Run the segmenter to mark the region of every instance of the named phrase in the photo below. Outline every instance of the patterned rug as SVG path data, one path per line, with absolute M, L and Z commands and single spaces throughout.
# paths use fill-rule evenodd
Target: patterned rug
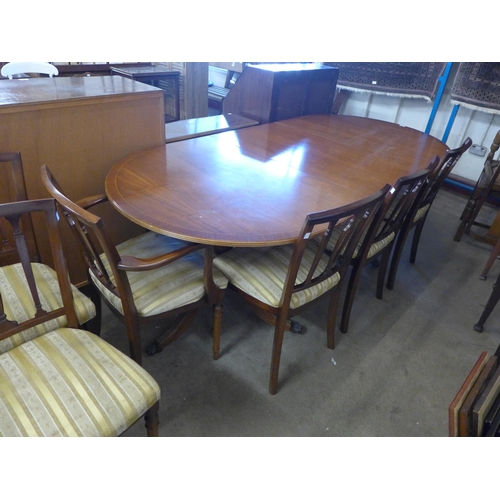
M 451 102 L 465 107 L 490 113 L 495 113 L 500 114 L 500 63 L 460 63 L 456 76 L 453 83 L 451 95 Z
M 446 63 L 425 62 L 421 63 L 349 63 L 327 62 L 326 64 L 340 68 L 337 88 L 353 91 L 367 92 L 402 97 L 423 98 L 430 102 L 435 96 L 439 82 L 439 78 L 445 69 Z

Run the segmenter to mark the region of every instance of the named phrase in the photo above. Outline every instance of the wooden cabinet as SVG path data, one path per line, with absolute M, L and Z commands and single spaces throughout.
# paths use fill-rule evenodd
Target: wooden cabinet
M 337 68 L 330 67 L 315 63 L 307 64 L 292 63 L 288 64 L 273 64 L 251 65 L 247 66 L 223 102 L 223 112 L 238 114 L 263 123 L 273 122 L 304 115 L 323 114 L 330 114 L 335 95 L 338 72 Z
M 69 197 L 75 200 L 94 194 L 103 192 L 105 178 L 110 168 L 124 156 L 137 151 L 165 144 L 164 106 L 163 91 L 142 83 L 118 76 L 36 78 L 27 80 L 0 80 L 0 151 L 20 151 L 22 156 L 28 197 L 34 199 L 48 196 L 40 181 L 40 169 L 42 164 L 47 164 Z M 78 286 L 86 281 L 86 269 L 73 235 L 62 226 L 64 230 L 62 235 L 72 282 Z M 138 228 L 109 207 L 103 212 L 116 241 L 138 234 Z M 35 233 L 43 261 L 50 263 L 47 235 L 35 226 Z

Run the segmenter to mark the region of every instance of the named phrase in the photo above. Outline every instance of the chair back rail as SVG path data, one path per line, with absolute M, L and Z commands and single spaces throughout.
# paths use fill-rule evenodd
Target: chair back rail
M 12 224 L 12 230 L 15 236 L 16 247 L 25 277 L 28 284 L 35 312 L 34 316 L 21 323 L 7 320 L 2 300 L 0 314 L 0 341 L 22 331 L 63 315 L 67 316 L 68 326 L 75 328 L 79 326 L 73 302 L 73 298 L 59 234 L 56 206 L 54 199 L 45 199 L 14 202 L 0 205 L 0 217 Z M 45 217 L 54 264 L 62 299 L 63 307 L 50 311 L 43 310 L 29 255 L 20 222 L 21 217 L 25 214 L 35 213 L 43 213 Z
M 23 170 L 21 155 L 19 152 L 0 152 L 0 176 L 1 174 L 0 203 L 28 200 Z M 18 262 L 17 250 L 13 240 L 12 227 L 3 219 L 0 224 L 0 236 L 1 240 L 0 249 L 0 265 L 6 265 Z M 33 262 L 40 262 L 40 258 L 35 236 L 31 214 L 23 215 L 21 224 L 23 229 L 23 233 L 27 243 L 29 253 Z
M 380 190 L 366 198 L 351 204 L 331 210 L 308 214 L 301 230 L 293 251 L 281 300 L 281 304 L 289 304 L 292 294 L 306 289 L 328 279 L 338 272 L 342 280 L 348 268 L 350 260 L 361 236 L 373 219 L 391 186 L 387 185 Z M 319 228 L 322 229 L 321 235 L 315 237 L 316 248 L 314 257 L 309 267 L 306 279 L 300 283 L 296 283 L 298 272 L 301 266 L 306 247 L 311 248 L 310 241 L 312 235 L 319 232 Z M 333 235 L 335 227 L 342 223 L 341 236 L 337 239 L 329 255 L 328 264 L 321 270 L 318 266 L 324 264 L 325 250 Z

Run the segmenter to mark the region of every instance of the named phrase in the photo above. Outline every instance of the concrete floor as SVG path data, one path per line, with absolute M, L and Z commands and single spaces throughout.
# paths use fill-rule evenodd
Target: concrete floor
M 500 314 L 492 314 L 482 333 L 474 332 L 473 326 L 480 316 L 500 268 L 500 263 L 495 264 L 487 281 L 480 281 L 478 277 L 489 255 L 490 247 L 466 236 L 458 243 L 452 240 L 467 198 L 463 195 L 443 190 L 438 195 L 426 222 L 415 266 L 408 263 L 408 244 L 400 266 L 394 291 L 385 290 L 382 301 L 375 298 L 376 271 L 369 266 L 365 268 L 356 297 L 348 334 L 337 333 L 337 346 L 334 351 L 326 348 L 326 302 L 321 302 L 297 318 L 308 329 L 304 335 L 286 334 L 281 362 L 278 394 L 272 397 L 267 390 L 273 328 L 251 313 L 244 303 L 230 291 L 226 292 L 220 359 L 214 362 L 211 357 L 210 312 L 208 307 L 201 310 L 187 332 L 161 353 L 144 359 L 144 367 L 156 378 L 162 389 L 160 408 L 160 436 L 316 436 L 377 437 L 448 436 L 447 408 L 481 352 L 494 352 L 500 342 Z M 126 351 L 124 327 L 106 311 L 103 338 Z M 148 344 L 161 330 L 150 327 L 143 330 L 144 346 Z M 145 436 L 142 420 L 127 431 L 126 436 Z

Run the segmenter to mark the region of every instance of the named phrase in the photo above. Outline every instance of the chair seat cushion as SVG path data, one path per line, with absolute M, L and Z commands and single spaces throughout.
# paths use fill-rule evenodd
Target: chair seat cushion
M 0 355 L 0 436 L 115 436 L 124 432 L 160 398 L 160 388 L 153 378 L 139 365 L 94 334 L 82 330 L 61 328 L 36 338 Z
M 260 301 L 273 307 L 279 306 L 288 269 L 294 247 L 292 244 L 283 246 L 260 248 L 235 248 L 222 254 L 214 259 L 214 265 L 224 273 L 232 284 L 246 293 L 256 298 Z M 303 291 L 295 292 L 292 296 L 290 308 L 295 309 L 311 301 L 325 293 L 339 282 L 341 276 L 337 273 L 324 281 Z M 315 253 L 307 248 L 296 280 L 296 284 L 303 282 L 306 278 Z M 325 268 L 329 258 L 325 255 L 318 267 L 317 275 Z
M 7 319 L 13 321 L 22 322 L 34 316 L 35 309 L 29 288 L 21 263 L 0 267 L 0 290 Z M 56 272 L 48 266 L 40 263 L 34 263 L 32 266 L 42 306 L 47 312 L 63 307 Z M 62 316 L 22 332 L 0 341 L 0 353 L 3 353 L 23 343 L 60 327 L 67 326 L 66 316 Z M 72 285 L 75 309 L 80 324 L 84 324 L 96 315 L 95 307 L 91 300 Z
M 166 312 L 195 302 L 201 299 L 205 294 L 204 279 L 204 261 L 203 252 L 195 252 L 161 268 L 149 271 L 135 272 L 126 272 L 128 277 L 136 308 L 140 316 L 150 316 Z M 141 258 L 158 256 L 185 246 L 185 242 L 152 232 L 148 232 L 116 246 L 120 256 L 128 255 Z M 91 274 L 92 280 L 109 302 L 122 314 L 124 313 L 122 303 L 119 297 L 111 292 Z M 214 281 L 219 288 L 226 289 L 228 282 L 227 278 L 214 268 Z M 113 283 L 116 284 L 107 259 L 104 253 L 101 258 Z

